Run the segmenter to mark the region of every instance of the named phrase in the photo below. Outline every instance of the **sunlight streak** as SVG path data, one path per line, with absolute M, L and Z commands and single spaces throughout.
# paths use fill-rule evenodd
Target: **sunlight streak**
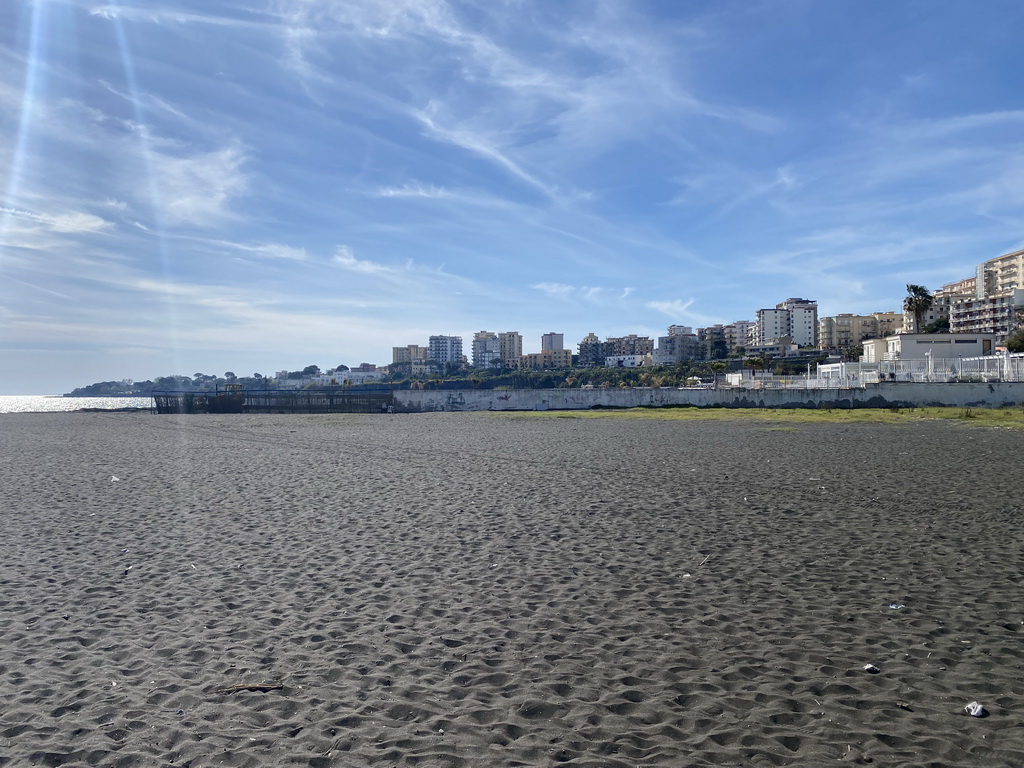
M 15 145 L 6 187 L 4 191 L 6 205 L 0 213 L 0 263 L 2 263 L 7 238 L 18 201 L 34 116 L 34 102 L 37 97 L 37 90 L 40 86 L 39 80 L 40 59 L 46 55 L 41 49 L 44 44 L 44 36 L 42 32 L 44 25 L 44 15 L 47 4 L 42 0 L 31 3 L 30 11 L 31 15 L 24 88 Z
M 156 238 L 161 270 L 166 285 L 172 284 L 168 245 L 164 222 L 162 200 L 155 176 L 152 150 L 148 127 L 145 122 L 132 56 L 121 16 L 117 11 L 117 4 L 113 3 L 114 12 L 109 16 L 114 28 L 130 101 L 132 106 L 150 201 L 154 226 L 153 233 Z M 176 299 L 172 291 L 166 291 L 164 304 L 167 312 L 168 339 L 169 351 L 176 364 L 179 359 L 180 337 Z

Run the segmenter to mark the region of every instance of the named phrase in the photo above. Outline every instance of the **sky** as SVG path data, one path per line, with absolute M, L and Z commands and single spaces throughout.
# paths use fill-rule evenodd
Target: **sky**
M 863 0 L 558 0 L 134 0 L 5 0 L 0 5 L 0 394 L 55 394 L 94 382 L 202 372 L 270 375 L 279 370 L 390 362 L 392 346 L 423 344 L 433 334 L 463 335 L 467 354 L 473 332 L 518 330 L 526 352 L 539 351 L 542 332 L 561 332 L 572 347 L 584 336 L 664 335 L 670 323 L 699 327 L 745 319 L 792 296 L 817 300 L 820 315 L 899 310 L 908 282 L 933 288 L 972 275 L 978 262 L 1024 247 L 1024 3 Z

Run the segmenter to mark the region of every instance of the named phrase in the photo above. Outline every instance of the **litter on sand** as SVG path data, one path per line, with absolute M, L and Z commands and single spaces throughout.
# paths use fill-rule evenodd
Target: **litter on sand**
M 964 707 L 966 712 L 973 717 L 982 717 L 986 716 L 987 712 L 983 706 L 978 701 L 972 701 Z

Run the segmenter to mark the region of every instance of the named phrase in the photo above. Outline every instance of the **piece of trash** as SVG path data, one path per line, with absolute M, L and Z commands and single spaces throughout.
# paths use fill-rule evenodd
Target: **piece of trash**
M 910 704 L 906 702 L 902 701 L 896 701 L 895 706 L 910 712 L 914 711 Z
M 863 667 L 863 670 L 871 674 L 877 674 L 882 670 L 873 664 L 869 663 Z
M 190 564 L 192 569 L 196 569 L 196 566 L 194 564 Z
M 111 476 L 110 481 L 113 482 L 119 482 L 119 478 L 116 476 Z
M 123 548 L 120 550 L 120 554 L 125 554 L 130 550 L 127 548 Z
M 178 709 L 180 710 L 177 710 L 176 714 L 181 715 L 185 714 L 183 709 Z
M 218 689 L 218 693 L 234 693 L 242 691 L 259 692 L 268 692 L 274 690 L 279 690 L 284 688 L 283 684 L 273 683 L 266 684 L 260 683 L 243 683 Z
M 135 566 L 131 565 L 130 565 L 123 571 L 123 575 L 126 576 L 128 575 L 130 570 Z
M 889 608 L 893 610 L 901 610 L 907 607 L 903 604 L 890 603 Z
M 979 718 L 984 717 L 988 714 L 984 707 L 978 701 L 972 701 L 964 707 L 966 712 L 973 717 L 977 717 Z

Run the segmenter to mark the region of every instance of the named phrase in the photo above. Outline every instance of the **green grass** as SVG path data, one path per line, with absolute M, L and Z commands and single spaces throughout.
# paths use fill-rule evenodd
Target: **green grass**
M 792 431 L 786 425 L 825 423 L 853 423 L 904 424 L 936 419 L 959 421 L 969 425 L 1024 429 L 1024 408 L 923 407 L 919 408 L 856 409 L 746 409 L 654 408 L 604 409 L 580 411 L 521 411 L 487 412 L 494 417 L 600 419 L 657 420 L 684 421 L 721 421 L 771 423 L 776 431 Z

